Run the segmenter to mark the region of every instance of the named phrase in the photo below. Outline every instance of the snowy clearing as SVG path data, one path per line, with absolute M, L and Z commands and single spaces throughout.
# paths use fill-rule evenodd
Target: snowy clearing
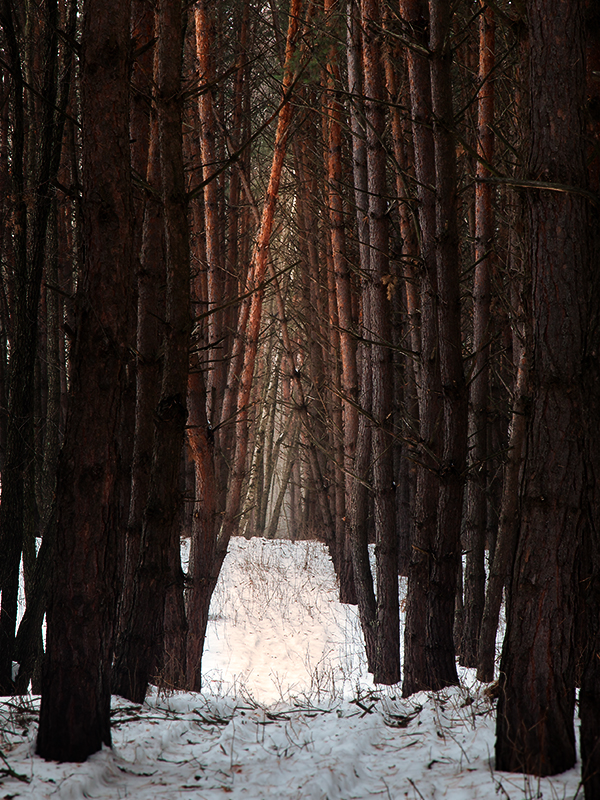
M 376 690 L 369 681 L 362 656 L 361 636 L 355 609 L 338 604 L 331 566 L 323 546 L 317 543 L 234 539 L 214 597 L 204 666 L 206 692 L 198 694 L 154 690 L 142 707 L 113 698 L 113 749 L 100 752 L 81 765 L 47 763 L 33 755 L 39 698 L 3 701 L 0 706 L 0 799 L 23 798 L 74 800 L 81 798 L 135 798 L 139 800 L 215 800 L 219 798 L 293 798 L 299 800 L 352 800 L 360 798 L 477 800 L 484 798 L 570 800 L 578 796 L 580 773 L 578 768 L 551 779 L 538 779 L 493 771 L 494 706 L 467 670 L 462 673 L 463 686 L 435 694 L 422 693 L 402 701 L 397 689 Z

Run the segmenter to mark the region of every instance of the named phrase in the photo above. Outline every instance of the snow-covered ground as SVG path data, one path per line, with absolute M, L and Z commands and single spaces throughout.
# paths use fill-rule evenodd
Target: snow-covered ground
M 494 708 L 470 673 L 462 672 L 463 686 L 435 694 L 422 693 L 402 701 L 397 689 L 375 689 L 365 671 L 360 631 L 355 610 L 337 603 L 334 577 L 325 551 L 319 543 L 235 539 L 213 600 L 205 663 L 205 691 L 201 694 L 152 692 L 142 707 L 113 698 L 113 745 L 79 765 L 47 763 L 33 755 L 38 698 L 0 703 L 0 799 L 19 798 L 74 800 L 78 798 L 134 798 L 138 800 L 216 800 L 222 798 L 321 800 L 349 800 L 368 798 L 427 800 L 476 800 L 487 798 L 570 800 L 578 796 L 580 774 L 578 768 L 551 779 L 537 779 L 493 771 Z

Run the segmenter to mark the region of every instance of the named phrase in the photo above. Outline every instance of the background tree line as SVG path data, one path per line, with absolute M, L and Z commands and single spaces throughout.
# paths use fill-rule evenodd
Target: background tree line
M 141 703 L 151 680 L 198 691 L 209 604 L 232 534 L 276 535 L 279 524 L 296 536 L 317 536 L 327 544 L 339 579 L 341 601 L 358 604 L 370 670 L 378 683 L 402 683 L 403 694 L 455 684 L 457 658 L 487 682 L 494 677 L 495 638 L 503 592 L 508 618 L 499 685 L 497 767 L 545 775 L 568 769 L 575 761 L 574 704 L 578 686 L 586 797 L 598 790 L 598 501 L 596 496 L 598 448 L 598 11 L 588 0 L 461 0 L 290 0 L 183 3 L 179 0 L 1 0 L 0 7 L 1 354 L 0 365 L 1 547 L 0 684 L 3 694 L 26 691 L 31 679 L 42 696 L 38 752 L 48 758 L 79 760 L 110 742 L 110 691 Z M 408 575 L 403 666 L 400 662 L 398 574 Z M 23 564 L 27 612 L 16 629 L 19 564 Z M 180 535 L 190 536 L 190 568 L 182 574 Z M 369 544 L 375 543 L 375 575 L 369 561 Z

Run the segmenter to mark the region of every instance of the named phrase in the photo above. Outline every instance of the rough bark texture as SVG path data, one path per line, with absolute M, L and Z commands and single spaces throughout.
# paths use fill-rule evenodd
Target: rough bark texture
M 530 191 L 528 195 L 533 320 L 532 389 L 533 402 L 525 462 L 520 537 L 513 570 L 511 595 L 501 667 L 501 691 L 497 714 L 496 768 L 545 775 L 563 772 L 575 763 L 575 739 L 573 721 L 575 691 L 574 646 L 577 587 L 574 568 L 587 527 L 588 479 L 586 467 L 586 442 L 590 428 L 582 380 L 586 370 L 591 275 L 588 242 L 588 201 L 576 192 Z M 582 113 L 584 88 L 583 3 L 566 0 L 531 0 L 527 3 L 530 41 L 531 146 L 528 165 L 531 178 L 581 188 L 587 185 Z
M 583 626 L 581 663 L 582 669 L 579 699 L 579 713 L 581 721 L 580 744 L 584 793 L 586 800 L 593 800 L 600 796 L 600 550 L 598 515 L 598 488 L 600 477 L 600 448 L 594 437 L 589 437 L 589 483 L 596 488 L 589 507 L 595 510 L 596 517 L 591 526 L 582 559 L 581 594 L 581 605 L 585 622 Z M 600 67 L 600 7 L 589 0 L 586 4 L 588 165 L 589 175 L 589 188 L 597 194 L 600 189 L 600 85 L 597 78 Z M 600 415 L 599 401 L 600 397 L 598 359 L 589 363 L 585 390 L 592 401 L 589 417 L 591 433 L 597 434 Z M 589 293 L 597 300 L 600 296 L 598 260 L 600 249 L 600 229 L 597 208 L 591 221 L 593 225 L 591 249 L 596 255 L 596 284 Z M 597 347 L 599 329 L 591 329 L 590 348 Z M 597 306 L 589 317 L 593 318 L 598 312 Z
M 86 259 L 78 290 L 77 336 L 72 366 L 72 391 L 65 443 L 59 469 L 58 521 L 55 566 L 47 615 L 48 629 L 37 753 L 48 759 L 80 761 L 110 742 L 110 677 L 115 607 L 117 524 L 119 513 L 115 482 L 122 385 L 128 356 L 126 349 L 128 323 L 123 298 L 130 296 L 132 281 L 128 87 L 129 3 L 88 0 L 84 4 L 81 71 L 83 140 L 83 206 Z M 110 120 L 110 136 L 104 123 Z
M 154 414 L 155 428 L 151 474 L 142 530 L 139 567 L 134 580 L 132 610 L 125 624 L 120 652 L 116 654 L 114 691 L 136 702 L 143 702 L 149 680 L 155 677 L 160 666 L 165 626 L 165 599 L 169 587 L 176 585 L 182 590 L 181 567 L 173 553 L 179 553 L 179 476 L 187 411 L 188 347 L 191 326 L 189 304 L 189 247 L 182 149 L 182 130 L 180 88 L 181 82 L 183 13 L 181 3 L 162 0 L 158 5 L 156 77 L 162 202 L 164 215 L 166 267 L 166 319 L 160 397 Z
M 369 237 L 366 148 L 362 98 L 362 49 L 359 8 L 357 2 L 348 2 L 347 7 L 347 60 L 348 88 L 351 99 L 350 122 L 352 141 L 354 192 L 358 238 L 359 267 L 361 271 L 361 316 L 358 331 L 362 337 L 356 349 L 356 360 L 358 387 L 358 416 L 354 451 L 354 462 L 347 506 L 350 524 L 350 539 L 357 599 L 365 643 L 367 659 L 370 671 L 374 671 L 376 654 L 376 602 L 368 551 L 368 534 L 367 523 L 369 507 L 368 485 L 370 458 L 370 423 L 367 417 L 371 407 L 371 374 L 369 349 L 365 343 L 370 325 L 370 296 L 367 288 L 369 281 Z
M 467 444 L 467 396 L 462 357 L 460 282 L 460 263 L 457 220 L 456 148 L 452 130 L 454 120 L 451 76 L 452 54 L 449 41 L 452 28 L 451 3 L 447 0 L 430 0 L 430 31 L 432 106 L 434 117 L 434 138 L 437 198 L 436 209 L 436 256 L 439 297 L 438 312 L 440 367 L 443 413 L 443 459 L 440 470 L 440 492 L 438 502 L 438 516 L 431 577 L 434 588 L 428 595 L 432 632 L 439 645 L 429 664 L 438 684 L 431 689 L 457 682 L 454 641 L 451 631 L 454 621 L 457 578 L 461 565 L 461 529 Z
M 164 300 L 161 289 L 165 279 L 164 226 L 159 198 L 160 188 L 160 168 L 157 119 L 153 115 L 146 181 L 154 192 L 149 192 L 145 203 L 141 253 L 137 279 L 138 296 L 136 350 L 137 354 L 136 378 L 135 437 L 132 462 L 132 482 L 123 571 L 123 587 L 120 602 L 119 639 L 123 633 L 123 626 L 131 611 L 134 576 L 138 565 L 144 513 L 150 482 L 154 433 L 154 421 L 153 414 L 159 399 L 161 370 L 160 349 L 162 341 L 160 320 L 164 318 Z M 115 648 L 120 651 L 119 640 Z
M 435 532 L 438 489 L 436 472 L 439 462 L 439 437 L 440 394 L 439 361 L 437 345 L 437 280 L 434 251 L 435 241 L 435 167 L 431 120 L 431 92 L 429 66 L 426 58 L 409 48 L 406 55 L 411 107 L 412 128 L 417 186 L 420 256 L 418 270 L 421 306 L 420 381 L 418 385 L 419 413 L 419 438 L 415 504 L 414 536 L 411 549 L 406 614 L 403 694 L 408 695 L 429 685 L 425 660 L 427 647 L 434 645 L 429 638 L 426 599 L 429 589 L 429 553 Z M 424 0 L 401 0 L 401 14 L 410 27 L 413 38 L 420 44 L 426 44 L 428 14 Z
M 459 533 L 462 508 L 462 489 L 466 444 L 466 403 L 461 351 L 458 255 L 457 247 L 455 153 L 451 134 L 452 106 L 450 86 L 450 53 L 448 49 L 449 7 L 447 3 L 427 4 L 418 0 L 403 0 L 402 13 L 410 24 L 417 43 L 428 45 L 432 52 L 431 65 L 415 51 L 407 55 L 412 110 L 416 176 L 418 183 L 421 260 L 421 385 L 419 391 L 420 437 L 415 516 L 415 531 L 407 597 L 403 694 L 407 696 L 422 689 L 439 689 L 458 682 L 452 633 L 456 584 L 459 562 Z M 436 186 L 437 196 L 430 190 Z M 433 119 L 433 133 L 429 129 Z

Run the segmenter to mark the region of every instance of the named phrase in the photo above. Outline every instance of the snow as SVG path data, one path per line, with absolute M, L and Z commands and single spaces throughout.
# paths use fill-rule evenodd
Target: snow
M 135 706 L 118 698 L 113 698 L 113 745 L 80 764 L 47 763 L 34 755 L 38 697 L 8 699 L 0 704 L 0 800 L 12 798 L 75 800 L 82 798 L 135 798 L 139 800 L 214 800 L 221 798 L 320 800 L 355 800 L 366 798 L 425 800 L 477 800 L 486 798 L 572 800 L 577 796 L 581 771 L 577 768 L 548 780 L 496 772 L 493 767 L 494 706 L 469 671 L 462 671 L 462 685 L 439 693 L 421 693 L 403 701 L 397 688 L 373 687 L 366 671 L 356 610 L 337 603 L 334 577 L 324 548 L 319 543 L 234 539 L 213 599 L 205 660 L 205 690 L 202 694 L 151 692 L 143 706 Z

